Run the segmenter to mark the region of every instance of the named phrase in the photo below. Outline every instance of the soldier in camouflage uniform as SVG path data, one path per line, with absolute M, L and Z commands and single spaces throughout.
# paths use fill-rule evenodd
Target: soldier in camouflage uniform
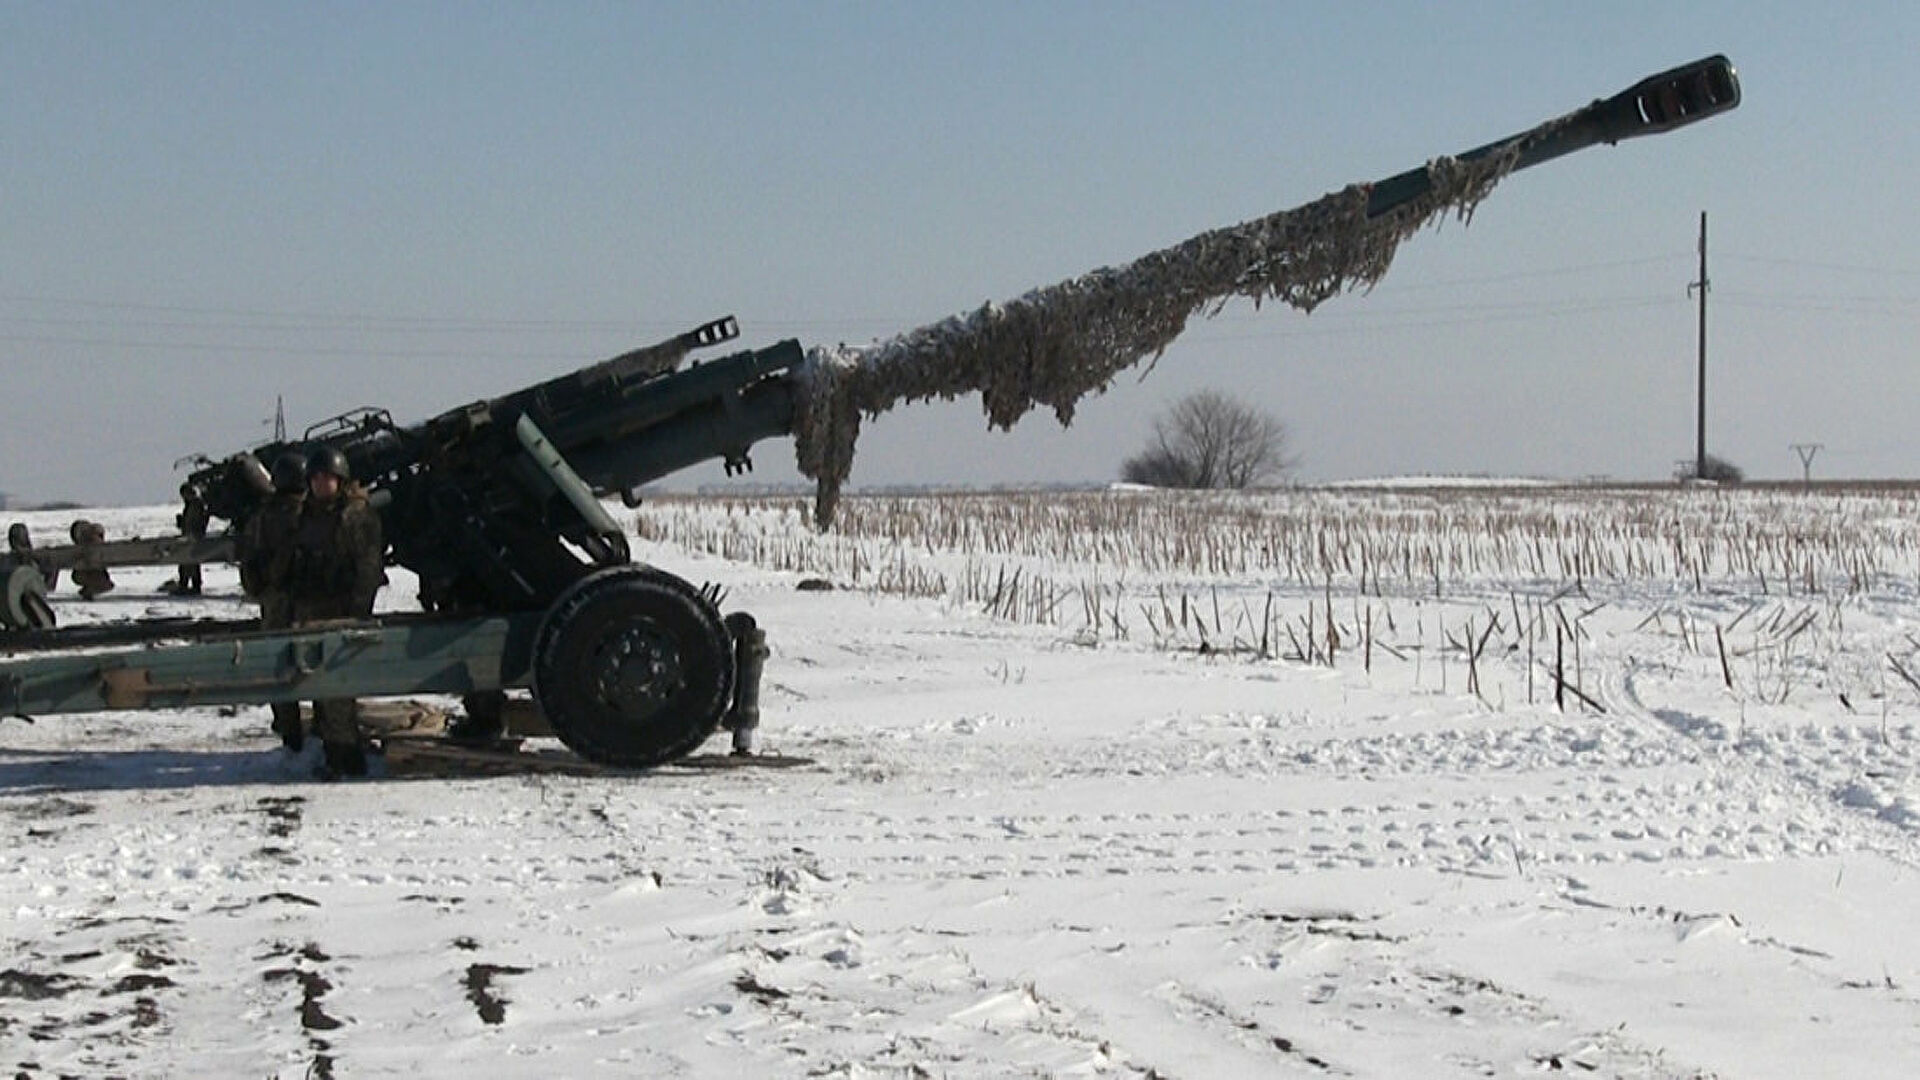
M 306 491 L 306 461 L 303 455 L 289 451 L 276 460 L 271 472 L 273 490 L 247 520 L 238 541 L 239 568 L 243 592 L 261 606 L 260 624 L 263 629 L 285 629 L 292 625 L 292 603 L 288 592 L 294 537 L 298 529 Z M 276 702 L 271 704 L 272 728 L 289 751 L 298 753 L 304 746 L 304 733 L 299 702 Z
M 370 615 L 377 590 L 386 580 L 383 568 L 384 544 L 378 513 L 370 506 L 365 488 L 353 481 L 344 455 L 335 448 L 322 446 L 309 457 L 306 472 L 309 490 L 292 540 L 286 585 L 294 626 Z M 314 702 L 314 729 L 324 743 L 327 773 L 334 776 L 364 775 L 368 766 L 357 722 L 357 700 L 346 698 Z
M 179 490 L 182 500 L 182 509 L 176 517 L 176 524 L 183 536 L 190 541 L 197 541 L 205 537 L 211 518 L 210 512 L 205 500 L 192 484 L 182 484 Z M 170 591 L 180 595 L 200 595 L 203 587 L 202 567 L 198 562 L 179 564 L 177 577 Z

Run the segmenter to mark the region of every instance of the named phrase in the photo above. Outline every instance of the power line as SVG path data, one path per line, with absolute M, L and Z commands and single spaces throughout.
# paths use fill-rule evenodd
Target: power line
M 343 326 L 378 329 L 415 328 L 426 330 L 618 330 L 640 327 L 678 328 L 665 320 L 516 318 L 507 319 L 428 315 L 376 315 L 364 313 L 223 306 L 164 304 L 38 294 L 0 293 L 0 304 L 39 304 L 100 310 L 138 312 L 172 316 L 200 316 L 270 323 L 267 329 Z M 1552 278 L 1673 261 L 1678 255 L 1669 254 L 1513 271 L 1508 273 L 1395 284 L 1396 292 L 1419 292 L 1466 286 Z M 835 326 L 851 324 L 900 325 L 910 320 L 906 317 L 871 315 L 835 318 L 805 318 L 755 319 L 756 323 L 779 326 Z M 14 321 L 56 322 L 56 316 L 33 316 Z M 154 323 L 162 327 L 182 324 Z M 194 321 L 187 326 L 208 325 Z
M 193 352 L 203 357 L 207 354 L 229 353 L 255 355 L 328 356 L 370 357 L 391 359 L 454 360 L 496 359 L 501 360 L 537 359 L 527 352 L 492 352 L 472 349 L 450 350 L 401 350 L 340 346 L 317 346 L 309 343 L 289 345 L 194 341 L 172 342 L 107 338 L 66 338 L 0 334 L 0 343 L 11 344 L 81 346 L 90 348 Z
M 1725 296 L 1758 301 L 1777 302 L 1792 302 L 1796 301 L 1838 303 L 1902 304 L 1920 304 L 1920 295 L 1855 295 L 1828 293 L 1815 293 L 1800 291 L 1768 291 L 1736 290 L 1721 294 Z
M 1586 304 L 1555 304 L 1505 310 L 1461 310 L 1458 314 L 1417 319 L 1396 318 L 1393 313 L 1377 314 L 1336 322 L 1318 313 L 1313 316 L 1268 324 L 1245 322 L 1246 331 L 1234 333 L 1215 333 L 1197 327 L 1183 337 L 1195 342 L 1290 339 L 1304 339 L 1379 334 L 1460 326 L 1477 326 L 1547 320 L 1583 315 L 1660 307 L 1677 307 L 1676 302 L 1667 298 L 1649 297 L 1624 299 Z
M 1844 298 L 1808 299 L 1779 294 L 1730 293 L 1720 297 L 1723 303 L 1743 309 L 1818 314 L 1842 314 L 1856 317 L 1873 316 L 1901 319 L 1920 317 L 1920 298 L 1907 300 L 1892 300 L 1881 298 L 1864 298 L 1853 300 Z
M 1920 276 L 1920 269 L 1835 263 L 1821 261 L 1782 257 L 1757 256 L 1728 253 L 1718 253 L 1717 257 L 1723 260 L 1781 266 L 1787 266 L 1847 273 L 1857 273 L 1878 276 Z
M 171 341 L 149 336 L 127 337 L 114 331 L 193 331 L 252 335 L 309 332 L 391 334 L 535 339 L 562 335 L 619 334 L 637 338 L 662 335 L 680 328 L 677 321 L 638 319 L 489 318 L 434 315 L 395 315 L 236 306 L 164 304 L 23 293 L 0 293 L 0 303 L 147 315 L 153 318 L 89 319 L 78 315 L 34 314 L 0 317 L 0 328 L 74 329 L 78 333 L 0 333 L 0 342 L 23 345 L 240 353 L 251 355 L 347 355 L 426 360 L 527 358 L 526 352 L 468 348 L 410 349 L 289 345 L 251 341 Z M 1374 306 L 1365 311 L 1323 310 L 1310 321 L 1262 319 L 1259 329 L 1224 333 L 1207 332 L 1197 320 L 1191 338 L 1202 341 L 1321 337 L 1549 319 L 1662 306 L 1668 301 L 1653 295 L 1616 296 L 1457 304 L 1433 303 L 1398 308 Z M 1900 318 L 1919 315 L 1920 297 L 1878 295 L 1869 297 L 1763 291 L 1717 293 L 1722 302 L 1738 308 Z M 1451 289 L 1557 279 L 1578 275 L 1670 263 L 1688 252 L 1544 267 L 1494 274 L 1392 284 L 1395 295 L 1433 293 Z M 773 334 L 887 335 L 907 329 L 921 317 L 867 316 L 835 318 L 753 318 L 754 329 Z M 1719 252 L 1721 260 L 1876 274 L 1916 274 L 1920 271 Z M 1232 325 L 1238 311 L 1213 322 L 1213 326 Z
M 1681 252 L 1669 254 L 1526 270 L 1486 276 L 1443 279 L 1433 281 L 1398 284 L 1396 290 L 1402 292 L 1422 291 L 1466 285 L 1503 284 L 1519 281 L 1544 279 L 1598 271 L 1628 268 L 1669 262 L 1688 257 L 1690 253 Z

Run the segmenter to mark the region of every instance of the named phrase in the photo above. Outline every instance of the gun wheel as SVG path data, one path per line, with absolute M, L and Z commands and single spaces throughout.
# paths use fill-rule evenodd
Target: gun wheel
M 6 571 L 4 578 L 0 578 L 0 628 L 51 630 L 57 625 L 55 615 L 46 597 L 47 583 L 42 573 L 35 565 L 19 564 Z
M 717 729 L 731 701 L 735 673 L 732 644 L 716 607 L 685 580 L 649 567 L 621 566 L 594 573 L 567 589 L 548 611 L 534 637 L 532 694 L 562 742 L 590 761 L 628 767 L 654 766 L 691 753 Z

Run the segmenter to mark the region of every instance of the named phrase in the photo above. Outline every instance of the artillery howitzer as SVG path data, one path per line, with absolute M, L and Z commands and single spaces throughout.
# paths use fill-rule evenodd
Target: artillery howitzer
M 1214 309 L 1233 295 L 1280 298 L 1303 309 L 1384 274 L 1396 242 L 1447 211 L 1466 213 L 1505 174 L 1587 146 L 1672 129 L 1738 105 L 1738 81 L 1725 57 L 1713 57 L 1645 79 L 1628 90 L 1508 139 L 1187 243 L 865 348 L 804 350 L 792 339 L 681 367 L 691 351 L 736 338 L 732 317 L 531 387 L 402 427 L 381 410 L 359 409 L 309 431 L 301 443 L 272 443 L 194 471 L 187 482 L 215 517 L 240 526 L 266 496 L 263 466 L 283 451 L 320 444 L 340 449 L 379 507 L 393 563 L 417 573 L 425 612 L 295 630 L 260 631 L 252 623 L 203 621 L 51 629 L 41 573 L 25 564 L 6 571 L 0 650 L 42 654 L 0 663 L 0 711 L 28 714 L 527 688 L 561 740 L 589 760 L 642 767 L 689 753 L 724 723 L 746 749 L 756 722 L 762 638 L 749 615 L 721 616 L 715 594 L 656 568 L 632 564 L 622 532 L 601 501 L 698 463 L 719 458 L 731 472 L 750 468 L 750 448 L 764 438 L 793 435 L 803 471 L 820 481 L 822 519 L 847 472 L 859 420 L 903 400 L 979 391 L 992 423 L 1006 425 L 1040 402 L 1068 420 L 1077 398 L 1172 341 L 1192 313 Z M 183 637 L 187 644 L 125 648 Z

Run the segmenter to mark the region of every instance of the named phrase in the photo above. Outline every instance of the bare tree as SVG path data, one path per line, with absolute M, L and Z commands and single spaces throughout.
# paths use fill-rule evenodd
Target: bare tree
M 1222 392 L 1207 390 L 1187 395 L 1154 420 L 1154 434 L 1145 450 L 1122 463 L 1121 474 L 1124 481 L 1176 488 L 1246 488 L 1285 474 L 1295 465 L 1287 450 L 1288 432 L 1282 421 Z
M 1698 462 L 1692 461 L 1682 461 L 1676 470 L 1676 478 L 1682 482 L 1702 479 L 1721 484 L 1738 484 L 1743 482 L 1745 478 L 1743 470 L 1731 462 L 1711 454 L 1705 455 L 1704 472 Z

